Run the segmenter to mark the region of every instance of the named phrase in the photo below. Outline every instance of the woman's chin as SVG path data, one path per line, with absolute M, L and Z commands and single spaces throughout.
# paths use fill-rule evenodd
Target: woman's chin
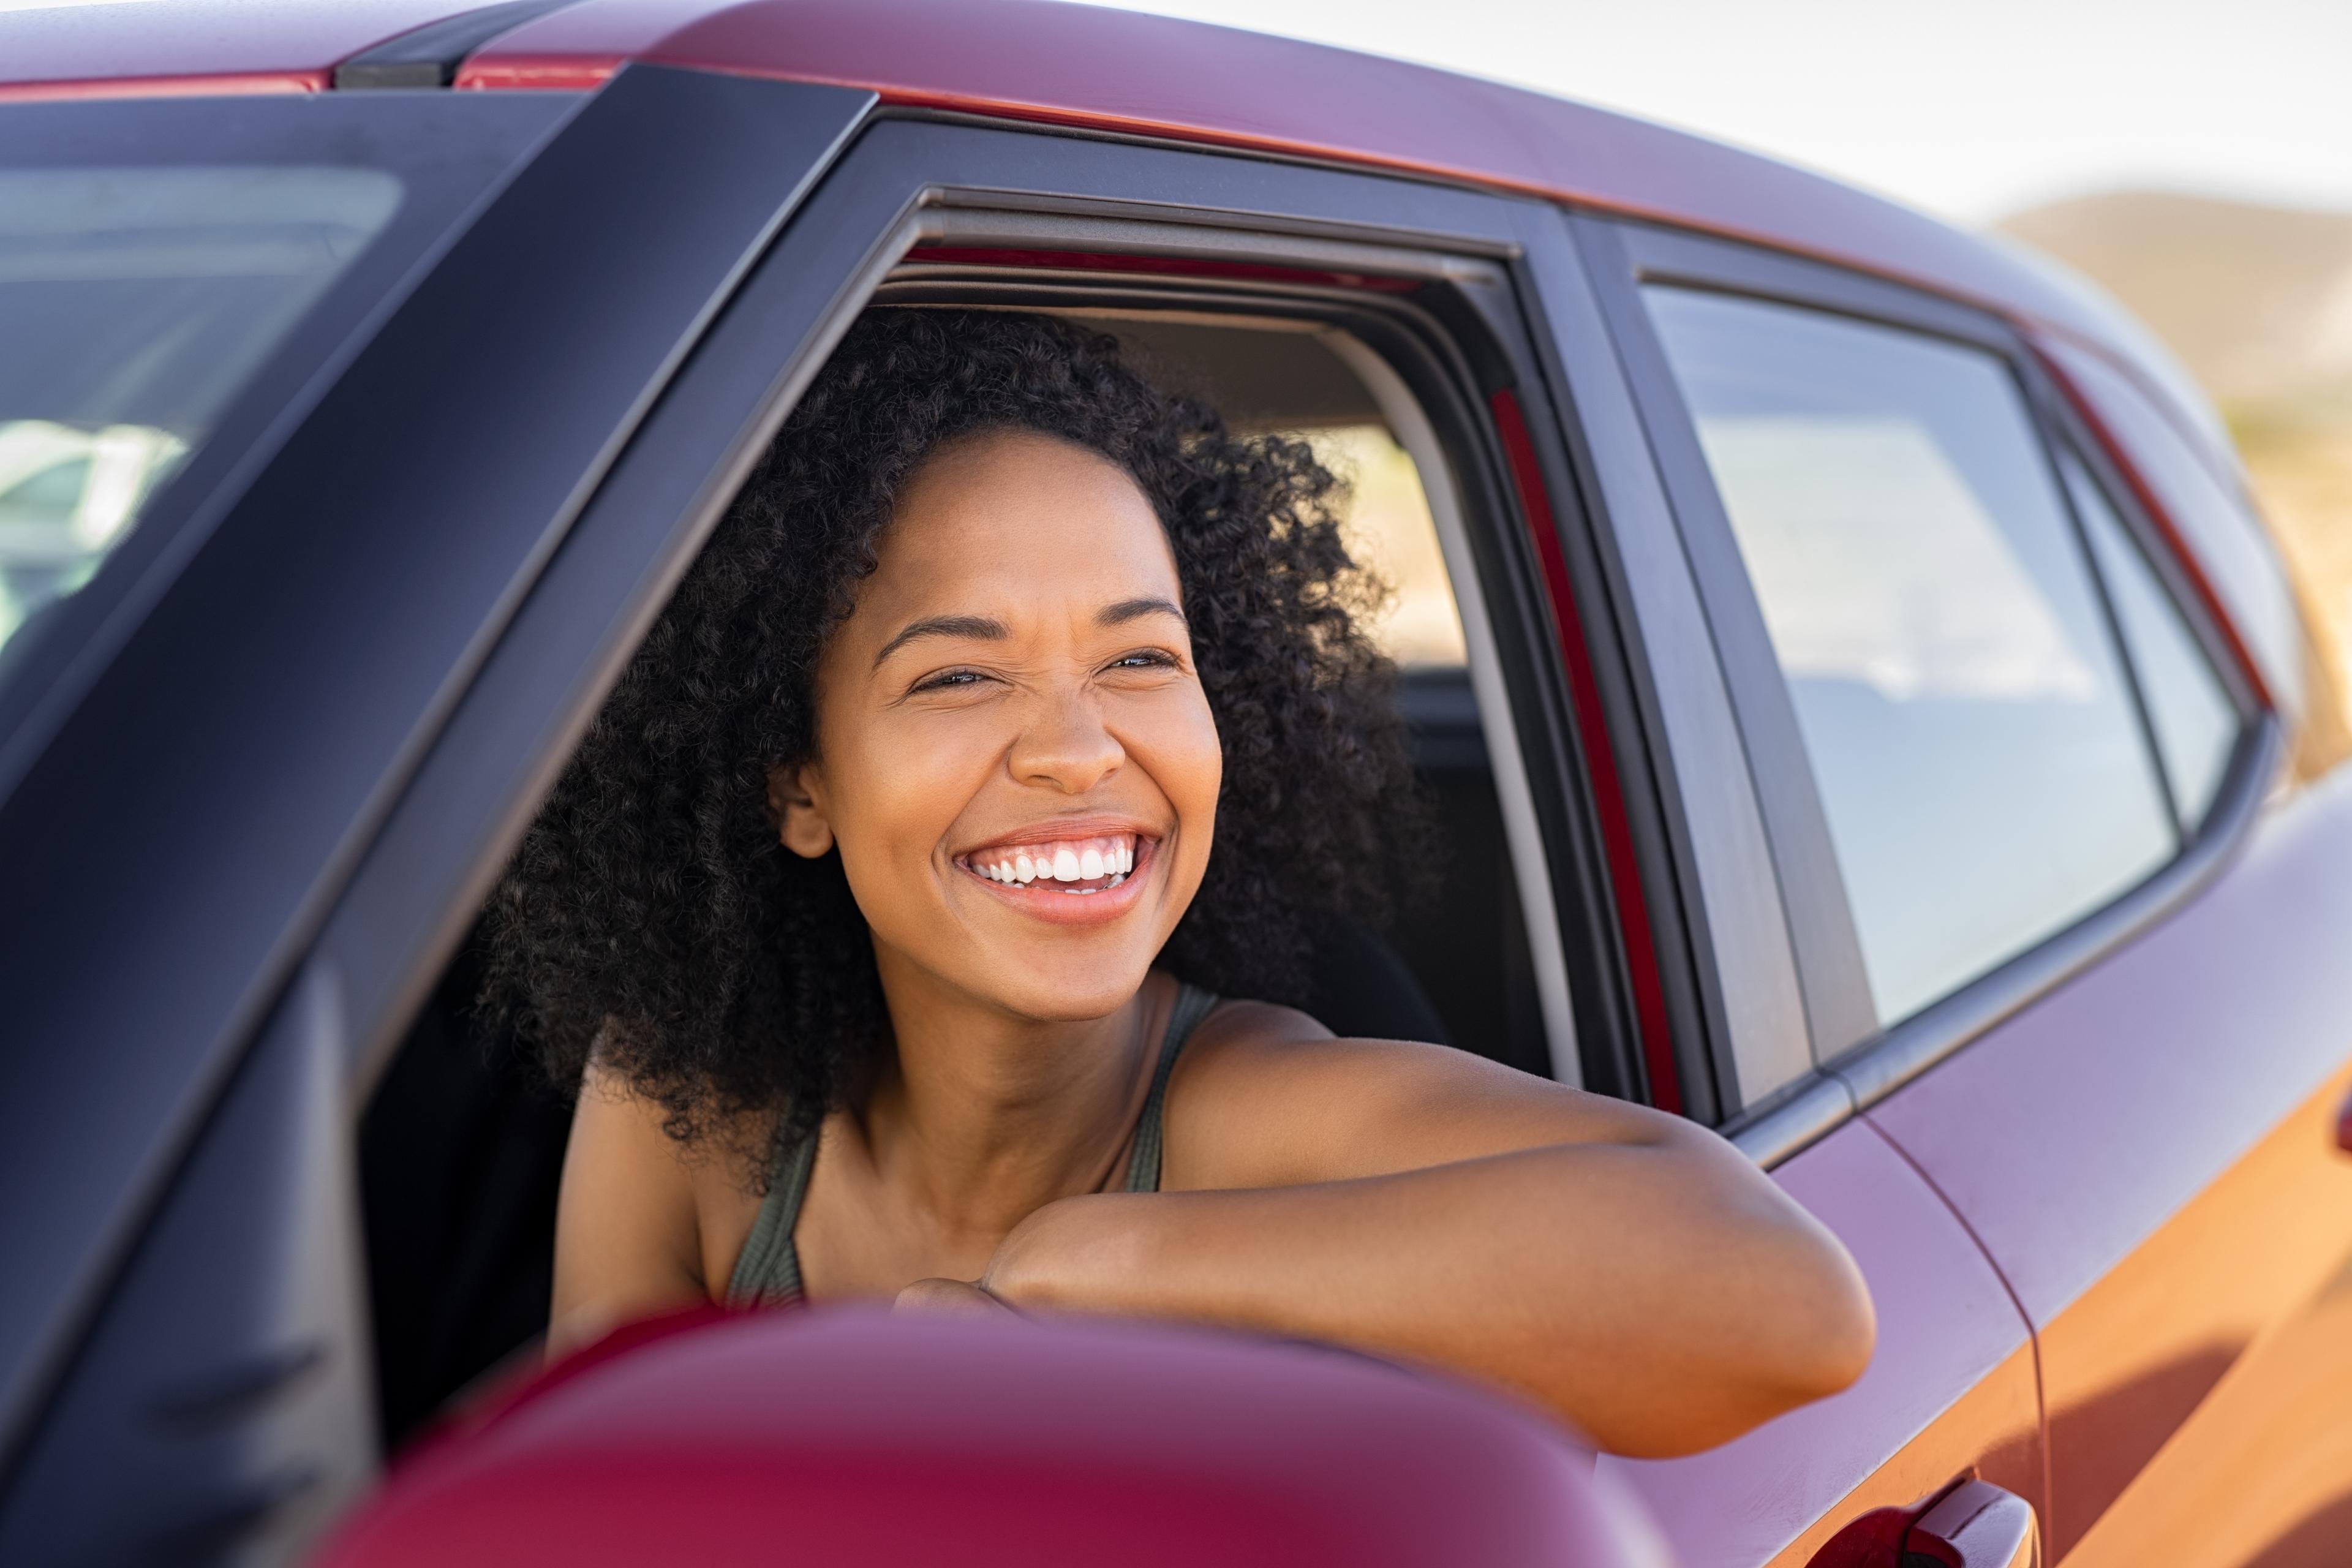
M 1007 984 L 1007 969 L 995 970 L 986 989 L 989 998 L 1008 1012 L 1041 1024 L 1071 1024 L 1096 1021 L 1114 1014 L 1133 1001 L 1148 971 L 1149 960 L 1136 963 L 1111 962 L 1082 967 L 1048 964 L 1020 968 L 1024 979 Z

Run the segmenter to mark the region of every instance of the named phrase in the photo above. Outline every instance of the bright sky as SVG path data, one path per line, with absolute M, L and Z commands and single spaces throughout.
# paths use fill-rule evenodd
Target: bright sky
M 2041 200 L 2120 186 L 2158 187 L 2352 211 L 2352 0 L 1104 0 L 1100 2 L 1324 41 L 1536 87 L 1749 146 L 1874 187 L 1961 222 L 1983 222 Z

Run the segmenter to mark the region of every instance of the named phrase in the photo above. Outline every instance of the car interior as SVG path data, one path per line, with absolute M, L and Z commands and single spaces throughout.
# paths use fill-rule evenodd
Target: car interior
M 1511 845 L 1474 670 L 1482 653 L 1465 624 L 1450 563 L 1466 563 L 1465 546 L 1446 547 L 1431 491 L 1452 481 L 1400 440 L 1393 388 L 1385 401 L 1361 371 L 1370 354 L 1336 328 L 1318 321 L 1083 302 L 1057 308 L 1114 335 L 1165 386 L 1211 400 L 1238 429 L 1305 438 L 1350 484 L 1344 519 L 1353 549 L 1392 591 L 1377 635 L 1401 669 L 1399 698 L 1440 824 L 1442 868 L 1435 893 L 1381 932 L 1342 926 L 1318 933 L 1314 957 L 1315 1014 L 1339 1035 L 1430 1039 L 1549 1077 L 1553 1062 Z M 499 1036 L 476 1012 L 481 963 L 471 937 L 447 966 L 375 1089 L 360 1126 L 360 1168 L 377 1361 L 380 1426 L 388 1450 L 426 1427 L 456 1394 L 534 1348 L 545 1327 L 552 1278 L 553 1218 L 571 1108 L 514 1040 Z M 904 267 L 878 298 L 890 304 L 959 303 Z

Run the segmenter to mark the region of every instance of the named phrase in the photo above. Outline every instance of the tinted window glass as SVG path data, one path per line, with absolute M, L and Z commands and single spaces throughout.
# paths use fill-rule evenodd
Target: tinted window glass
M 1648 298 L 1759 598 L 1816 778 L 1880 1018 L 1892 1023 L 2070 923 L 2157 868 L 2177 843 L 2134 703 L 2076 532 L 2016 384 L 1997 358 L 1970 349 L 1817 312 L 1684 290 L 1652 289 Z
M 348 167 L 184 167 L 0 171 L 0 650 L 48 605 L 79 589 L 136 523 L 145 500 L 206 437 L 224 406 L 285 333 L 389 219 L 401 200 L 402 182 L 388 173 Z
M 2063 461 L 2068 484 L 2105 583 L 2135 669 L 2181 821 L 2189 827 L 2202 819 L 2221 780 L 2239 726 L 2239 718 L 2216 672 L 2120 517 L 2078 461 L 2070 455 Z

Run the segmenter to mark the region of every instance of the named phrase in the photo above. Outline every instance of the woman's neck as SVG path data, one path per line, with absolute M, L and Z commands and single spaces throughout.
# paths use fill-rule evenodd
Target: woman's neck
M 1105 1186 L 1132 1129 L 1154 1060 L 1152 1021 L 1163 1014 L 1169 981 L 1154 974 L 1122 1007 L 1101 1018 L 1054 1023 L 1021 1018 L 941 986 L 929 975 L 898 973 L 887 955 L 879 955 L 896 1049 L 882 1061 L 858 1118 L 877 1179 L 931 1216 L 945 1233 L 998 1237 L 1045 1203 Z

